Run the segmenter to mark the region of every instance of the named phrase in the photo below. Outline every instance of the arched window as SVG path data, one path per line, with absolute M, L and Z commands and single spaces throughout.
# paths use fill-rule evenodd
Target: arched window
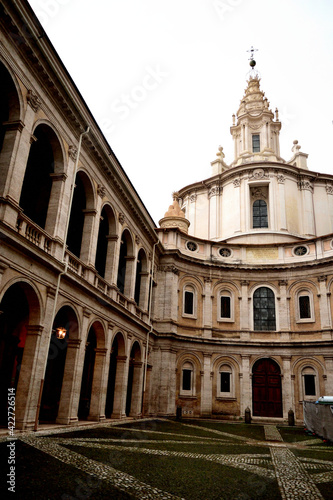
M 300 290 L 296 296 L 296 306 L 297 322 L 303 323 L 304 322 L 312 322 L 315 320 L 314 316 L 313 297 L 312 293 L 308 290 Z
M 192 363 L 187 361 L 182 365 L 181 376 L 181 380 L 180 395 L 189 396 L 191 396 L 195 395 L 194 372 L 194 368 Z
M 138 254 L 136 267 L 136 271 L 135 290 L 134 299 L 137 305 L 143 309 L 147 308 L 146 300 L 147 294 L 148 279 L 147 264 L 147 259 L 145 251 L 141 248 Z
M 267 203 L 262 199 L 258 199 L 254 201 L 253 206 L 253 228 L 268 228 L 268 218 Z
M 313 367 L 307 366 L 309 367 L 305 367 L 302 371 L 302 389 L 301 393 L 303 394 L 303 399 L 306 400 L 316 400 L 318 391 L 317 386 L 316 373 Z
M 234 321 L 234 304 L 233 297 L 232 293 L 227 290 L 222 290 L 219 295 L 219 303 L 218 312 L 219 318 L 218 316 L 218 321 L 229 322 Z
M 121 242 L 119 258 L 118 273 L 117 282 L 117 286 L 122 294 L 124 293 L 125 285 L 126 266 L 127 246 L 127 242 L 125 238 L 123 238 Z
M 54 153 L 50 138 L 54 133 L 46 125 L 39 125 L 34 132 L 34 141 L 31 146 L 26 169 L 19 203 L 25 214 L 32 220 L 42 228 L 45 228 L 52 186 L 52 175 L 54 172 Z
M 233 371 L 230 365 L 226 364 L 222 364 L 219 369 L 218 375 L 217 388 L 217 396 L 221 398 L 230 398 L 234 397 L 234 382 Z
M 193 285 L 185 285 L 184 289 L 183 290 L 183 316 L 188 316 L 195 317 L 196 315 L 196 291 Z
M 263 331 L 267 330 L 272 331 L 276 330 L 275 303 L 275 296 L 272 290 L 266 287 L 260 287 L 254 292 L 253 299 L 253 308 L 254 326 L 254 330 L 259 331 Z

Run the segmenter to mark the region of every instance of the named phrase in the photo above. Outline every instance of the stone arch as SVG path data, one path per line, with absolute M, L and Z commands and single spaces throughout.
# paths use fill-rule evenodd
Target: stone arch
M 252 390 L 253 416 L 272 417 L 279 418 L 283 416 L 282 399 L 281 369 L 279 364 L 273 359 L 269 357 L 256 359 L 252 366 Z
M 44 229 L 51 233 L 54 228 L 58 205 L 60 201 L 59 197 L 60 193 L 56 192 L 53 181 L 55 175 L 64 172 L 64 156 L 61 141 L 55 131 L 48 123 L 43 122 L 36 125 L 32 136 L 34 140 L 31 144 L 23 181 L 19 203 L 25 214 L 34 222 Z
M 120 292 L 121 293 L 130 298 L 134 292 L 132 284 L 133 274 L 134 258 L 135 260 L 134 252 L 134 248 L 133 237 L 129 229 L 125 228 L 122 233 L 120 245 L 118 267 L 117 286 Z
M 127 388 L 126 407 L 126 416 L 138 416 L 141 412 L 142 400 L 143 378 L 143 373 L 142 350 L 141 346 L 138 340 L 134 340 L 131 348 L 130 355 L 129 363 L 128 380 Z
M 67 237 L 67 244 L 69 251 L 79 258 L 85 261 L 88 257 L 90 249 L 90 238 L 92 230 L 94 218 L 96 214 L 95 209 L 95 196 L 93 187 L 93 183 L 88 174 L 83 170 L 79 170 L 76 175 L 74 192 Z
M 77 316 L 73 308 L 68 305 L 63 305 L 58 311 L 53 322 L 46 369 L 44 385 L 41 403 L 40 417 L 40 421 L 49 422 L 54 422 L 60 418 L 67 419 L 69 411 L 70 398 L 73 389 L 72 384 L 75 367 L 75 360 L 77 348 L 80 342 L 79 337 L 79 325 Z M 66 330 L 66 335 L 64 339 L 58 339 L 56 333 L 57 327 L 64 327 Z
M 0 404 L 1 411 L 0 416 L 0 424 L 6 423 L 7 416 L 7 403 L 8 389 L 15 389 L 17 398 L 17 420 L 22 420 L 27 402 L 27 395 L 30 387 L 32 372 L 35 368 L 36 361 L 35 356 L 38 349 L 42 327 L 40 326 L 41 308 L 40 299 L 34 287 L 26 281 L 16 279 L 9 282 L 3 291 L 0 303 Z
M 0 64 L 0 79 L 1 83 L 0 104 L 0 195 L 3 195 L 6 189 L 6 181 L 11 163 L 10 159 L 14 148 L 17 132 L 22 130 L 22 125 L 21 120 L 24 107 L 21 92 L 15 77 L 6 65 L 1 59 Z
M 200 391 L 200 376 L 203 364 L 199 356 L 195 353 L 188 351 L 179 356 L 176 361 L 176 390 L 179 396 L 188 396 L 192 397 L 197 396 Z
M 119 331 L 114 335 L 111 347 L 108 379 L 106 403 L 105 408 L 105 414 L 106 418 L 120 418 L 123 413 L 123 408 L 125 399 L 124 382 L 126 362 L 127 358 L 126 353 L 126 345 L 124 335 Z

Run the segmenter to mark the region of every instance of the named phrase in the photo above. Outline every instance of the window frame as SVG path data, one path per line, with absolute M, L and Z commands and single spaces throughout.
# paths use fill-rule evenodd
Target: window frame
M 255 230 L 262 229 L 268 229 L 269 227 L 269 209 L 268 204 L 266 200 L 262 198 L 256 198 L 252 203 L 252 229 L 257 229 Z M 256 202 L 264 202 L 266 206 L 266 210 L 267 226 L 260 225 L 255 227 L 254 224 L 254 220 L 255 216 L 254 213 L 254 209 L 257 208 L 255 205 Z M 264 218 L 264 215 L 259 214 L 260 224 L 262 219 Z M 259 205 L 259 212 L 261 207 Z
M 217 317 L 218 322 L 234 322 L 234 296 L 232 292 L 226 289 L 222 289 L 218 294 L 218 319 Z M 230 300 L 230 317 L 226 317 L 222 316 L 222 297 L 228 297 Z
M 252 318 L 253 324 L 252 324 L 254 333 L 255 332 L 274 332 L 278 331 L 278 316 L 277 297 L 276 292 L 271 288 L 270 287 L 265 285 L 261 285 L 256 288 L 253 292 L 252 297 Z M 255 300 L 257 297 L 255 297 L 256 292 L 263 288 L 265 288 L 272 292 L 272 293 L 274 297 L 274 310 L 275 328 L 273 329 L 256 329 L 255 326 Z M 259 309 L 263 309 L 262 307 Z
M 233 366 L 229 363 L 225 361 L 221 362 L 218 368 L 217 375 L 217 399 L 221 399 L 226 400 L 235 399 L 235 378 L 234 374 L 235 372 Z M 221 389 L 221 374 L 223 373 L 229 373 L 230 392 L 222 392 Z
M 182 316 L 186 318 L 187 318 L 197 319 L 197 291 L 195 286 L 191 284 L 187 283 L 188 284 L 185 284 L 183 288 L 182 307 Z M 185 304 L 186 304 L 185 300 L 186 292 L 191 292 L 193 295 L 193 312 L 191 313 L 186 313 L 185 310 Z
M 319 395 L 319 385 L 318 387 L 319 382 L 317 370 L 313 367 L 313 366 L 309 365 L 303 368 L 301 372 L 301 392 L 303 399 L 303 401 L 313 401 L 318 399 Z M 311 375 L 315 378 L 314 379 L 315 394 L 311 395 L 307 395 L 306 393 L 305 378 L 306 375 Z
M 182 364 L 181 366 L 180 381 L 180 393 L 179 391 L 180 396 L 189 397 L 195 397 L 196 393 L 195 382 L 195 366 L 193 362 L 189 360 L 185 360 Z M 183 380 L 184 370 L 190 370 L 191 372 L 191 380 L 190 385 L 191 383 L 191 388 L 188 390 L 183 389 Z
M 313 298 L 313 294 L 310 290 L 304 289 L 302 289 L 297 292 L 296 297 L 296 305 L 295 303 L 296 311 L 296 323 L 314 323 L 315 321 L 314 303 Z M 301 315 L 300 301 L 300 297 L 309 297 L 310 317 L 308 318 L 302 318 Z
M 252 134 L 252 153 L 260 153 L 261 149 L 261 147 L 260 134 Z M 258 147 L 260 148 L 255 150 L 255 147 L 258 148 Z M 256 146 L 255 144 L 256 142 Z

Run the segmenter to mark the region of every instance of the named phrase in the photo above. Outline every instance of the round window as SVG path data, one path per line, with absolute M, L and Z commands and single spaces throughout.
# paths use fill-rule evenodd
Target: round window
M 303 246 L 299 246 L 294 248 L 294 254 L 298 256 L 300 256 L 304 255 L 308 253 L 308 251 L 307 247 Z
M 197 244 L 195 242 L 189 241 L 186 245 L 188 250 L 192 251 L 196 251 L 197 249 Z
M 231 255 L 231 250 L 227 248 L 220 248 L 219 250 L 219 254 L 223 257 L 230 257 Z

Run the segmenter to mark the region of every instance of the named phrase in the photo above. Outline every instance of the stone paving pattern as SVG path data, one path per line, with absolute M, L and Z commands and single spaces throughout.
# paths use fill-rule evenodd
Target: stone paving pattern
M 203 460 L 246 471 L 271 480 L 276 478 L 280 491 L 282 500 L 318 500 L 323 498 L 316 484 L 328 482 L 333 482 L 333 461 L 299 457 L 295 456 L 290 449 L 297 444 L 284 443 L 281 435 L 275 425 L 264 425 L 265 442 L 205 427 L 187 423 L 183 423 L 184 433 L 163 432 L 154 430 L 116 426 L 118 430 L 122 430 L 130 438 L 132 432 L 134 439 L 91 438 L 85 437 L 64 437 L 64 429 L 36 434 L 24 434 L 18 437 L 22 441 L 66 464 L 74 466 L 80 470 L 110 484 L 120 490 L 131 494 L 137 499 L 166 500 L 180 498 L 136 479 L 136 478 L 101 462 L 88 458 L 81 454 L 68 449 L 67 445 L 87 448 L 102 449 L 107 449 L 111 451 L 171 457 L 181 457 L 190 460 Z M 188 451 L 174 451 L 158 449 L 153 449 L 156 444 L 163 444 L 204 445 L 211 444 L 236 445 L 240 447 L 251 445 L 267 446 L 267 454 L 218 454 L 192 453 Z M 204 437 L 187 434 L 186 430 L 192 428 L 211 433 L 213 437 Z M 314 439 L 301 442 L 302 447 L 306 449 L 306 444 L 317 444 L 318 440 Z M 133 433 L 144 433 L 154 439 L 141 439 Z M 134 444 L 149 444 L 150 448 L 139 447 Z M 100 426 L 98 428 L 114 426 L 113 423 Z M 80 428 L 75 430 L 93 429 L 90 427 Z M 311 450 L 316 449 L 323 449 L 311 445 Z M 169 437 L 163 440 L 162 435 Z M 159 435 L 162 439 L 155 439 Z M 72 427 L 69 432 L 74 432 Z M 62 432 L 62 436 L 56 435 Z M 180 441 L 180 437 L 186 438 Z

